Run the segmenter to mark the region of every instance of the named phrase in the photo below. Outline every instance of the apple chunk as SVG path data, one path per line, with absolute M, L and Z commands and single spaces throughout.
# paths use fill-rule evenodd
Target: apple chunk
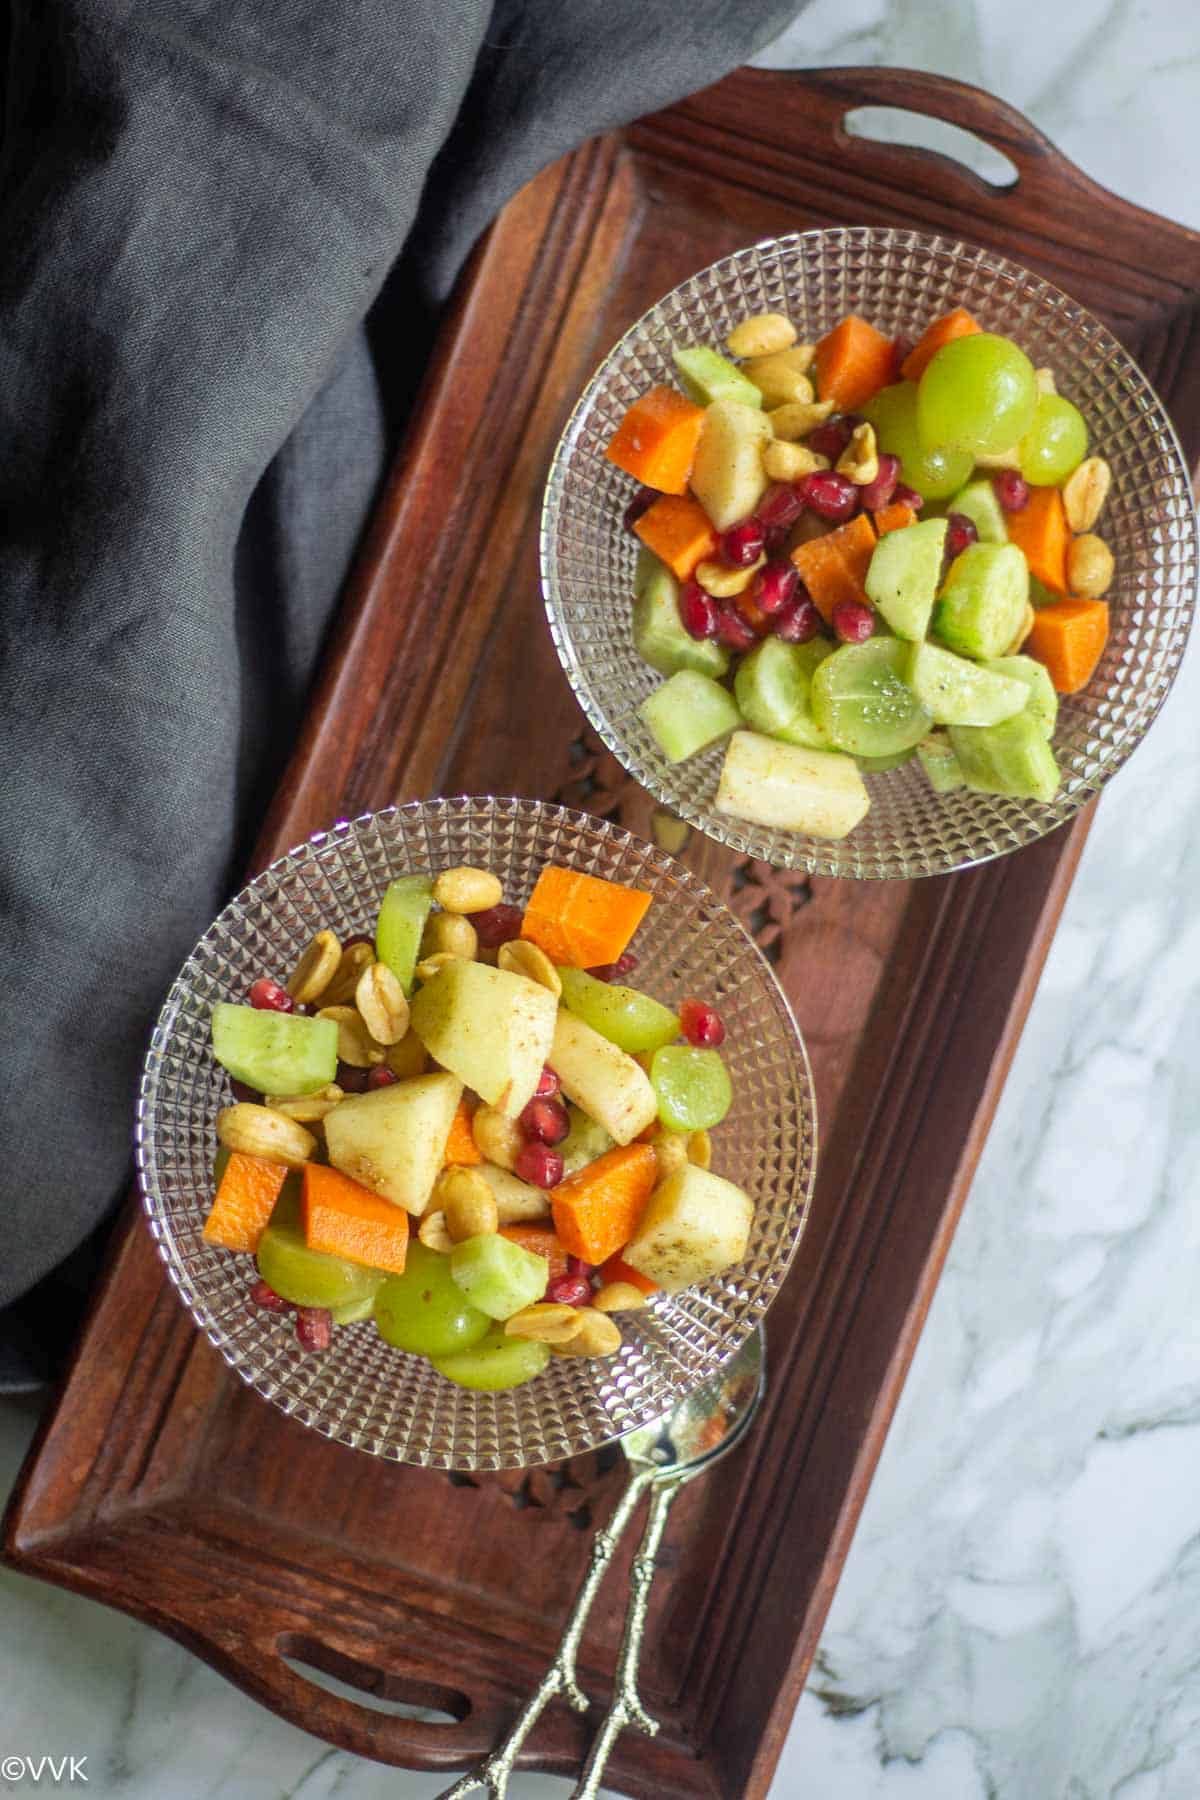
M 552 992 L 523 976 L 483 964 L 457 959 L 446 964 L 418 992 L 411 1006 L 411 1027 L 433 1059 L 509 1117 L 516 1117 L 535 1093 L 553 1038 L 557 1004 Z
M 435 1072 L 344 1099 L 325 1117 L 325 1134 L 330 1162 L 344 1174 L 413 1214 L 423 1213 L 443 1162 L 450 1129 L 462 1091 L 462 1083 L 452 1074 Z
M 745 1257 L 753 1216 L 753 1204 L 746 1192 L 726 1179 L 689 1163 L 659 1184 L 649 1199 L 634 1236 L 621 1252 L 622 1259 L 669 1293 L 708 1279 Z
M 658 1116 L 657 1096 L 648 1076 L 634 1058 L 568 1011 L 559 1011 L 548 1061 L 560 1079 L 564 1094 L 619 1145 L 627 1145 Z

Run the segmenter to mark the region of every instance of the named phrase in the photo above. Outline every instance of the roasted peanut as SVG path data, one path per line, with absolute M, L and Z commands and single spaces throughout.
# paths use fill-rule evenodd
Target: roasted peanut
M 688 1162 L 688 1138 L 685 1134 L 667 1131 L 661 1131 L 651 1141 L 657 1164 L 657 1179 L 661 1182 L 681 1169 Z
M 476 1110 L 471 1123 L 473 1139 L 482 1156 L 487 1160 L 511 1172 L 525 1140 L 519 1125 L 496 1108 L 482 1103 Z
M 977 466 L 989 470 L 1011 469 L 1020 471 L 1020 456 L 1018 447 L 1015 445 L 1001 452 L 989 454 L 976 453 L 975 460 Z
M 338 1028 L 338 1059 L 359 1068 L 370 1068 L 384 1061 L 387 1047 L 373 1038 L 356 1007 L 345 1005 L 321 1007 L 318 1017 L 333 1019 Z
M 762 457 L 764 471 L 772 481 L 794 481 L 806 474 L 829 467 L 829 459 L 800 443 L 773 439 L 765 445 Z
M 447 1255 L 453 1248 L 453 1241 L 449 1235 L 444 1214 L 439 1210 L 425 1213 L 417 1227 L 417 1238 L 426 1248 Z
M 424 959 L 443 954 L 469 961 L 474 959 L 478 948 L 478 938 L 475 928 L 466 917 L 447 911 L 430 914 L 423 931 L 419 954 Z
M 526 940 L 515 939 L 500 946 L 497 953 L 497 966 L 502 970 L 520 975 L 546 989 L 557 998 L 562 994 L 562 981 L 557 968 L 540 947 Z
M 617 1281 L 606 1284 L 594 1295 L 592 1303 L 594 1308 L 605 1314 L 617 1312 L 638 1310 L 646 1306 L 646 1296 L 629 1282 Z
M 740 358 L 758 358 L 786 350 L 796 342 L 797 333 L 790 321 L 781 314 L 768 312 L 746 318 L 731 330 L 726 339 L 726 345 L 731 355 Z
M 769 409 L 792 401 L 810 402 L 816 397 L 807 372 L 812 360 L 814 348 L 810 345 L 797 345 L 776 354 L 752 359 L 744 364 L 742 371 L 761 393 L 764 406 Z
M 1093 456 L 1084 459 L 1063 484 L 1062 493 L 1067 522 L 1073 532 L 1086 534 L 1096 522 L 1106 502 L 1112 483 L 1112 469 L 1103 457 Z
M 439 972 L 440 968 L 453 961 L 466 959 L 457 957 L 448 952 L 438 952 L 418 962 L 414 971 L 415 979 L 421 983 L 429 982 Z
M 609 1357 L 620 1349 L 622 1341 L 620 1329 L 609 1315 L 590 1306 L 578 1309 L 579 1327 L 575 1334 L 564 1342 L 551 1344 L 552 1354 L 584 1357 Z
M 787 403 L 770 411 L 767 416 L 777 439 L 784 441 L 796 441 L 806 437 L 808 433 L 830 416 L 834 409 L 834 402 L 830 400 L 809 402 L 800 401 Z
M 299 1169 L 310 1159 L 317 1147 L 317 1139 L 300 1124 L 267 1106 L 249 1102 L 237 1102 L 219 1112 L 217 1119 L 218 1140 L 231 1151 L 261 1157 Z
M 342 1088 L 335 1083 L 326 1085 L 312 1094 L 287 1096 L 266 1096 L 265 1103 L 268 1107 L 301 1124 L 310 1124 L 322 1121 L 344 1097 Z
M 455 1166 L 443 1170 L 435 1183 L 434 1200 L 444 1215 L 448 1234 L 454 1243 L 495 1232 L 499 1223 L 496 1200 L 487 1181 L 472 1168 Z
M 512 1336 L 553 1345 L 567 1343 L 578 1334 L 580 1329 L 580 1309 L 565 1305 L 541 1302 L 534 1304 L 511 1316 L 505 1323 L 505 1333 Z
M 712 1154 L 711 1139 L 707 1130 L 701 1129 L 691 1133 L 688 1139 L 687 1159 L 692 1164 L 704 1170 L 711 1168 Z
M 1057 394 L 1056 380 L 1053 371 L 1048 367 L 1035 368 L 1035 382 L 1039 396 Z
M 693 576 L 702 589 L 713 597 L 728 598 L 745 591 L 750 585 L 755 575 L 767 558 L 761 553 L 753 564 L 745 568 L 735 568 L 717 560 L 704 560 L 696 568 Z M 779 445 L 780 450 L 790 447 Z
M 388 1046 L 398 1043 L 407 1033 L 409 1026 L 409 1005 L 400 982 L 390 968 L 382 962 L 373 962 L 363 972 L 355 989 L 355 1000 L 358 1011 L 370 1035 L 378 1045 Z
M 316 934 L 296 965 L 287 984 L 287 991 L 297 1004 L 309 1004 L 321 997 L 330 983 L 339 966 L 341 958 L 341 947 L 335 934 L 329 930 L 322 930 Z
M 836 465 L 837 472 L 847 476 L 855 485 L 867 485 L 876 480 L 879 472 L 879 460 L 874 427 L 867 421 L 853 429 L 851 437 Z
M 477 1166 L 477 1172 L 488 1184 L 495 1198 L 500 1226 L 534 1222 L 544 1219 L 550 1214 L 550 1198 L 548 1193 L 524 1181 L 512 1172 L 491 1161 L 486 1161 Z
M 321 996 L 326 1005 L 353 1003 L 356 986 L 362 973 L 375 959 L 373 947 L 366 943 L 353 943 L 344 949 L 333 977 Z
M 399 1041 L 388 1048 L 385 1058 L 386 1067 L 401 1080 L 418 1076 L 424 1072 L 426 1067 L 426 1053 L 423 1045 L 411 1029 Z
M 1086 532 L 1074 538 L 1067 549 L 1067 576 L 1071 593 L 1080 597 L 1092 599 L 1101 597 L 1109 590 L 1114 574 L 1114 557 L 1107 543 L 1094 533 Z
M 462 915 L 486 910 L 500 903 L 503 898 L 503 888 L 499 879 L 491 872 L 470 866 L 460 866 L 442 872 L 434 881 L 433 898 L 448 913 Z

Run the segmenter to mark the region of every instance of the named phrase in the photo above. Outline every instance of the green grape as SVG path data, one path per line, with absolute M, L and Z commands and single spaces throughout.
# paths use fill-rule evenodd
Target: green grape
M 550 1360 L 551 1352 L 547 1344 L 505 1335 L 503 1327 L 495 1326 L 471 1348 L 432 1358 L 433 1365 L 441 1375 L 460 1386 L 481 1391 L 499 1391 L 519 1386 L 541 1373 Z
M 902 480 L 929 501 L 944 499 L 957 492 L 970 477 L 974 464 L 971 452 L 946 446 L 931 448 L 923 444 L 917 430 L 917 385 L 911 382 L 902 382 L 883 389 L 862 407 L 862 413 L 875 427 L 879 448 L 900 458 Z
M 1035 371 L 1027 355 L 1009 339 L 984 332 L 958 338 L 943 346 L 931 359 L 918 384 L 916 417 L 920 439 L 928 446 L 955 445 L 976 455 L 997 454 L 1016 444 L 1032 426 L 1038 399 Z
M 261 1278 L 281 1297 L 298 1306 L 337 1310 L 374 1295 L 385 1279 L 382 1272 L 341 1257 L 310 1249 L 305 1242 L 300 1217 L 300 1177 L 288 1176 L 259 1244 L 256 1261 Z
M 909 646 L 900 639 L 874 637 L 862 644 L 844 646 L 821 664 L 812 681 L 813 714 L 833 745 L 858 757 L 874 759 L 894 756 L 915 746 L 928 732 L 933 721 L 902 678 Z
M 1082 415 L 1071 402 L 1056 394 L 1046 394 L 1039 397 L 1032 424 L 1018 445 L 1021 475 L 1031 484 L 1053 486 L 1063 482 L 1084 458 L 1088 446 L 1088 431 Z
M 375 1296 L 375 1322 L 382 1338 L 393 1347 L 434 1357 L 449 1356 L 477 1344 L 492 1324 L 487 1314 L 471 1303 L 452 1277 L 449 1257 L 428 1249 L 418 1241 L 410 1241 L 404 1274 L 386 1278 Z
M 650 1073 L 658 1100 L 659 1119 L 668 1130 L 687 1132 L 715 1127 L 724 1118 L 732 1102 L 732 1086 L 722 1058 L 716 1050 L 672 1046 L 660 1049 L 653 1057 Z
M 563 1005 L 597 1032 L 630 1054 L 653 1051 L 676 1038 L 681 1030 L 677 1015 L 661 1003 L 633 988 L 603 981 L 580 969 L 564 966 L 560 971 Z
M 472 1304 L 493 1319 L 503 1321 L 543 1298 L 547 1284 L 547 1265 L 544 1258 L 493 1232 L 456 1243 L 448 1258 L 453 1281 Z

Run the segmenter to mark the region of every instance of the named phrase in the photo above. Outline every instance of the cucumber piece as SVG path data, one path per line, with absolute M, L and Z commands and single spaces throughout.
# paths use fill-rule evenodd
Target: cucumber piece
M 495 1320 L 504 1320 L 542 1299 L 547 1283 L 547 1268 L 545 1259 L 493 1231 L 455 1244 L 449 1256 L 450 1271 L 454 1282 L 471 1304 Z
M 551 1352 L 548 1344 L 505 1335 L 503 1326 L 494 1326 L 479 1342 L 469 1349 L 430 1359 L 439 1374 L 458 1385 L 477 1391 L 502 1391 L 524 1384 L 542 1372 L 550 1361 Z
M 672 357 L 684 391 L 696 404 L 706 407 L 720 400 L 733 400 L 760 409 L 763 403 L 762 392 L 736 365 L 708 346 L 673 346 Z
M 1044 733 L 1030 712 L 1023 711 L 995 725 L 985 727 L 951 726 L 950 741 L 968 786 L 978 791 L 1049 802 L 1057 795 L 1060 779 L 1058 767 Z
M 857 757 L 887 757 L 915 746 L 930 728 L 931 716 L 906 684 L 903 671 L 910 647 L 900 639 L 873 639 L 861 644 L 844 646 L 822 662 L 812 679 L 812 704 L 814 715 L 832 745 Z M 901 538 L 907 532 L 889 534 Z
M 568 1103 L 567 1110 L 570 1126 L 569 1133 L 557 1148 L 563 1159 L 565 1175 L 571 1175 L 598 1158 L 613 1146 L 613 1139 L 607 1130 L 572 1103 Z
M 432 880 L 423 874 L 393 879 L 384 895 L 376 925 L 376 953 L 379 960 L 385 963 L 400 982 L 406 995 L 411 996 L 422 934 L 432 903 Z
M 1053 737 L 1058 715 L 1059 699 L 1048 670 L 1041 662 L 1031 656 L 1017 654 L 993 660 L 984 666 L 990 671 L 1020 681 L 1028 689 L 1025 707 L 1039 725 L 1048 741 Z
M 773 434 L 772 425 L 760 409 L 736 400 L 719 400 L 707 409 L 704 426 L 698 443 L 690 479 L 690 487 L 717 531 L 721 532 L 753 513 L 769 483 L 762 466 L 762 450 Z
M 917 755 L 931 785 L 937 793 L 946 793 L 962 788 L 965 784 L 960 764 L 947 736 L 942 731 L 931 734 L 917 746 Z
M 310 1093 L 334 1080 L 337 1068 L 337 1026 L 333 1020 L 257 1009 L 251 1006 L 221 1002 L 212 1008 L 212 1039 L 214 1056 L 233 1078 L 264 1094 L 297 1095 Z
M 601 980 L 578 968 L 562 967 L 559 971 L 562 984 L 562 1005 L 602 1035 L 630 1054 L 652 1052 L 681 1035 L 679 1017 L 662 1003 L 634 988 Z
M 828 741 L 813 717 L 810 700 L 812 674 L 821 661 L 833 651 L 833 645 L 820 638 L 798 646 L 770 636 L 743 658 L 738 667 L 734 687 L 737 703 L 748 724 L 758 731 L 789 743 L 812 748 L 829 748 Z
M 715 803 L 717 811 L 774 829 L 791 830 L 826 839 L 843 839 L 863 818 L 871 805 L 867 790 L 853 758 L 833 752 L 793 746 L 754 732 L 738 731 L 731 740 L 725 756 Z
M 875 757 L 863 756 L 855 759 L 861 772 L 865 774 L 875 774 L 886 773 L 911 761 L 916 754 L 916 748 L 912 747 L 892 754 Z
M 644 545 L 639 553 L 635 583 L 635 602 L 633 616 L 633 632 L 635 647 L 642 659 L 664 676 L 670 676 L 682 669 L 691 669 L 715 678 L 723 675 L 729 666 L 729 652 L 715 640 L 694 640 L 683 626 L 678 610 L 679 584 L 669 569 Z
M 866 594 L 893 631 L 902 638 L 920 641 L 926 634 L 940 579 L 947 527 L 946 519 L 922 519 L 901 531 L 888 532 L 878 543 L 872 555 L 865 581 Z
M 954 560 L 944 582 L 933 619 L 933 632 L 948 648 L 984 661 L 1005 656 L 1022 623 L 1029 598 L 1028 564 L 1017 545 L 971 544 Z
M 1030 693 L 1024 683 L 995 670 L 995 664 L 985 667 L 930 643 L 920 643 L 908 648 L 904 679 L 936 724 L 982 726 L 993 725 L 1023 709 Z
M 714 680 L 693 670 L 681 670 L 672 676 L 641 703 L 638 709 L 641 718 L 665 756 L 674 764 L 706 749 L 737 728 L 743 721 L 732 696 Z
M 1002 544 L 1009 540 L 1004 511 L 997 498 L 992 481 L 985 477 L 979 477 L 967 483 L 948 503 L 948 511 L 961 513 L 975 524 L 980 542 Z

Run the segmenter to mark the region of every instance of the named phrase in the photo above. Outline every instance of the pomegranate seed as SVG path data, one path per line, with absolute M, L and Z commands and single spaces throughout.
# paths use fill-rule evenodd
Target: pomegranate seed
M 772 621 L 774 633 L 785 642 L 800 644 L 809 641 L 820 632 L 822 622 L 820 614 L 809 596 L 805 592 L 787 605 Z
M 758 506 L 756 517 L 768 543 L 787 532 L 799 517 L 803 509 L 803 503 L 792 482 L 776 483 L 768 488 Z
M 278 1313 L 290 1311 L 292 1305 L 268 1285 L 265 1280 L 259 1280 L 250 1288 L 249 1298 L 254 1306 Z
M 623 527 L 631 534 L 636 523 L 660 495 L 654 490 L 643 486 L 629 502 L 623 513 Z
M 720 553 L 724 561 L 736 568 L 745 568 L 755 563 L 763 550 L 765 538 L 764 526 L 757 517 L 751 517 L 727 529 L 720 539 Z
M 807 447 L 817 453 L 827 457 L 835 463 L 847 446 L 854 428 L 853 415 L 835 416 L 824 421 L 809 433 L 805 441 Z
M 677 603 L 677 609 L 684 628 L 692 638 L 699 640 L 710 639 L 716 635 L 718 626 L 718 612 L 715 600 L 693 579 L 689 579 L 681 587 Z
M 994 479 L 994 488 L 998 500 L 1004 511 L 1013 512 L 1023 510 L 1028 503 L 1030 496 L 1029 483 L 1015 470 L 1001 470 Z
M 952 560 L 970 545 L 978 540 L 978 530 L 974 521 L 963 513 L 953 512 L 947 515 L 948 527 L 945 542 L 945 553 Z
M 755 631 L 737 607 L 725 601 L 718 609 L 717 640 L 729 650 L 741 652 L 751 649 L 757 640 Z
M 396 1083 L 399 1078 L 393 1071 L 384 1065 L 379 1065 L 369 1070 L 367 1075 L 366 1086 L 367 1091 L 374 1091 Z
M 361 1093 L 367 1090 L 371 1071 L 342 1062 L 339 1062 L 336 1075 L 336 1084 L 346 1093 Z
M 514 1173 L 521 1179 L 543 1190 L 553 1189 L 562 1179 L 564 1171 L 563 1157 L 555 1150 L 540 1142 L 527 1142 L 517 1154 L 514 1160 Z
M 762 613 L 773 615 L 782 611 L 794 597 L 799 584 L 799 575 L 794 563 L 782 560 L 774 560 L 767 563 L 756 575 L 750 590 L 751 598 Z
M 719 1015 L 711 1005 L 698 1000 L 688 999 L 683 1002 L 678 1011 L 682 1033 L 689 1044 L 697 1048 L 715 1048 L 724 1042 L 726 1034 L 724 1025 Z
M 585 971 L 596 979 L 608 982 L 621 980 L 636 971 L 640 961 L 634 953 L 626 951 L 613 963 L 595 966 Z
M 236 1079 L 231 1078 L 231 1089 L 233 1096 L 236 1101 L 255 1103 L 262 1103 L 263 1096 L 259 1091 Z
M 272 980 L 264 977 L 257 980 L 251 985 L 248 994 L 249 1003 L 254 1009 L 275 1011 L 286 1014 L 293 1012 L 295 1003 L 284 987 Z
M 924 503 L 924 497 L 911 487 L 903 483 L 898 483 L 893 492 L 892 499 L 893 503 L 901 504 L 918 513 L 922 510 Z
M 539 1144 L 553 1146 L 563 1141 L 570 1129 L 570 1122 L 565 1108 L 559 1099 L 535 1097 L 529 1101 L 520 1114 L 519 1123 L 527 1138 Z
M 871 608 L 855 600 L 844 600 L 833 609 L 832 621 L 834 632 L 843 643 L 855 644 L 864 642 L 873 635 L 875 628 L 875 615 Z
M 548 1283 L 545 1295 L 546 1302 L 578 1307 L 589 1304 L 592 1298 L 592 1289 L 590 1281 L 586 1277 L 567 1274 L 555 1278 Z
M 593 1271 L 593 1265 L 574 1255 L 567 1255 L 567 1275 L 572 1276 L 582 1276 L 590 1278 Z
M 805 476 L 798 485 L 807 506 L 820 517 L 831 522 L 844 522 L 854 515 L 859 503 L 859 490 L 849 478 L 832 470 L 821 470 Z
M 328 1309 L 299 1307 L 297 1311 L 295 1331 L 297 1340 L 305 1351 L 326 1351 L 330 1346 L 332 1335 L 332 1316 Z
M 878 459 L 878 472 L 874 481 L 863 485 L 860 489 L 860 502 L 863 510 L 877 511 L 890 503 L 896 492 L 900 471 L 900 459 L 888 453 L 880 453 Z
M 556 1072 L 545 1064 L 536 1089 L 536 1096 L 541 1098 L 554 1096 L 560 1091 L 561 1083 L 560 1078 Z
M 519 937 L 523 919 L 522 909 L 508 903 L 499 903 L 491 907 L 470 915 L 470 920 L 476 931 L 480 945 L 485 948 L 496 948 Z

